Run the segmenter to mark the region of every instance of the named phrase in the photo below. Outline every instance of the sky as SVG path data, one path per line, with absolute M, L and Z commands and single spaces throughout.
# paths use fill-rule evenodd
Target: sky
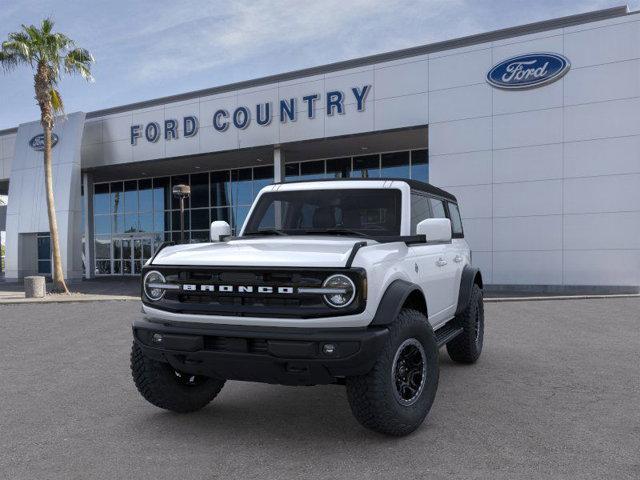
M 0 0 L 0 40 L 6 40 L 8 33 L 19 30 L 21 24 L 39 23 L 44 16 L 51 16 L 56 23 L 56 29 L 74 39 L 78 45 L 90 50 L 96 61 L 93 67 L 95 81 L 89 84 L 78 78 L 64 77 L 60 87 L 66 112 L 91 111 L 330 63 L 532 22 L 625 4 L 621 0 L 317 0 L 306 2 L 298 0 L 208 1 L 122 0 L 100 1 L 56 0 L 52 1 Z M 24 67 L 9 72 L 0 71 L 0 130 L 40 118 L 33 96 L 32 72 Z M 640 0 L 628 0 L 630 10 L 640 9 Z

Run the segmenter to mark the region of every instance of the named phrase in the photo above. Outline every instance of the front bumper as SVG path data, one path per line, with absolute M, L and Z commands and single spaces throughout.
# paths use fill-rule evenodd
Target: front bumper
M 253 381 L 287 385 L 310 385 L 335 383 L 344 377 L 365 374 L 372 368 L 388 334 L 388 329 L 384 327 L 325 329 L 277 328 L 230 326 L 173 325 L 145 320 L 136 320 L 133 325 L 134 340 L 148 357 L 168 363 L 174 368 L 185 373 L 235 380 Z M 327 343 L 334 346 L 334 353 L 324 353 L 323 348 Z

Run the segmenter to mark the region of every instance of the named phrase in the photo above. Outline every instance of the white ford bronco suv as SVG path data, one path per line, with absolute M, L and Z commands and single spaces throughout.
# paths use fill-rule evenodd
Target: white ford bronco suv
M 211 243 L 162 246 L 142 269 L 142 308 L 145 318 L 134 321 L 131 365 L 134 382 L 144 398 L 158 407 L 177 412 L 189 412 L 201 409 L 217 396 L 227 379 L 290 385 L 345 384 L 352 412 L 363 426 L 390 435 L 406 435 L 420 426 L 432 406 L 438 385 L 438 348 L 444 345 L 455 362 L 474 363 L 482 351 L 484 323 L 481 273 L 471 265 L 471 253 L 466 242 L 455 196 L 424 182 L 393 179 L 339 179 L 268 185 L 260 191 L 237 237 L 233 237 L 226 221 L 211 224 Z

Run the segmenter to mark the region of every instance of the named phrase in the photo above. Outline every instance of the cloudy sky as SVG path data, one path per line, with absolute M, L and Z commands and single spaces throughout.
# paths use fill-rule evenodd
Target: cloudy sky
M 9 32 L 18 30 L 21 24 L 38 22 L 43 16 L 53 16 L 58 29 L 92 52 L 96 60 L 94 68 L 95 83 L 87 84 L 77 79 L 65 79 L 60 87 L 68 112 L 80 110 L 89 111 L 353 58 L 561 16 L 620 5 L 624 0 L 319 0 L 308 2 L 291 0 L 205 1 L 130 1 L 116 0 L 106 1 L 54 0 L 50 1 L 0 0 L 0 39 L 4 40 Z M 38 113 L 33 97 L 31 74 L 26 68 L 7 73 L 0 71 L 0 129 L 38 119 Z M 640 0 L 629 0 L 631 10 L 640 8 Z

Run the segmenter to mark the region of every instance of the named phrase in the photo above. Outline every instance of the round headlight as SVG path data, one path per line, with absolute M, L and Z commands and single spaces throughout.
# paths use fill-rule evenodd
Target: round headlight
M 160 272 L 156 271 L 151 271 L 146 273 L 143 280 L 143 286 L 145 295 L 152 301 L 158 301 L 164 296 L 165 290 L 161 288 L 154 287 L 154 284 L 161 284 L 165 283 L 165 278 Z
M 354 283 L 349 277 L 341 274 L 337 274 L 329 277 L 323 282 L 323 288 L 335 290 L 333 292 L 324 294 L 324 300 L 331 306 L 335 308 L 342 308 L 351 304 L 355 298 L 356 290 Z

